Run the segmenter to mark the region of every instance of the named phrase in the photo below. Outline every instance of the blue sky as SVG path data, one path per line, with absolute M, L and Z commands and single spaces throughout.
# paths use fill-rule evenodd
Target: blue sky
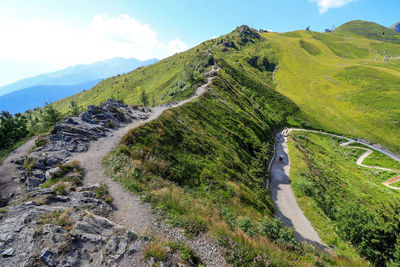
M 0 44 L 0 85 L 32 75 L 52 71 L 76 64 L 92 62 L 118 56 L 145 59 L 154 57 L 162 58 L 191 47 L 205 40 L 228 33 L 239 25 L 246 24 L 255 28 L 271 29 L 278 32 L 293 31 L 311 25 L 312 30 L 319 31 L 356 19 L 374 21 L 387 27 L 400 20 L 400 0 L 255 0 L 249 1 L 201 0 L 156 0 L 152 1 L 122 0 L 56 0 L 0 0 L 0 32 L 2 36 Z

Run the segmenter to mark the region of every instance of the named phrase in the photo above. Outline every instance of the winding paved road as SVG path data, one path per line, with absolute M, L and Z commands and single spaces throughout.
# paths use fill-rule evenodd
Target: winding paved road
M 287 141 L 287 134 L 293 131 L 304 131 L 327 135 L 347 140 L 340 145 L 347 148 L 350 143 L 361 143 L 369 148 L 357 147 L 350 146 L 354 148 L 366 150 L 366 152 L 359 157 L 356 164 L 363 167 L 371 168 L 400 173 L 400 170 L 396 170 L 374 166 L 368 166 L 361 163 L 375 150 L 384 154 L 395 160 L 400 161 L 400 157 L 378 145 L 371 145 L 362 141 L 355 140 L 342 136 L 319 131 L 293 128 L 280 131 L 276 136 L 275 155 L 270 164 L 271 181 L 270 186 L 272 198 L 277 211 L 277 214 L 286 226 L 294 227 L 296 234 L 296 239 L 300 242 L 305 242 L 313 244 L 316 247 L 324 250 L 331 251 L 322 241 L 317 233 L 298 205 L 294 193 L 291 188 L 289 176 L 290 174 L 290 166 L 289 153 Z M 400 180 L 400 176 L 397 176 L 382 183 L 389 188 L 400 190 L 400 188 L 390 186 L 390 184 Z M 283 162 L 278 159 L 280 155 L 284 156 Z
M 322 241 L 317 233 L 298 205 L 294 193 L 291 188 L 289 178 L 290 168 L 289 153 L 287 144 L 286 129 L 277 134 L 276 139 L 275 156 L 272 163 L 270 171 L 271 175 L 271 181 L 270 186 L 272 198 L 276 208 L 279 217 L 286 226 L 295 228 L 296 234 L 296 240 L 313 244 L 315 247 L 326 250 L 326 246 Z M 280 155 L 284 156 L 283 162 L 278 159 Z

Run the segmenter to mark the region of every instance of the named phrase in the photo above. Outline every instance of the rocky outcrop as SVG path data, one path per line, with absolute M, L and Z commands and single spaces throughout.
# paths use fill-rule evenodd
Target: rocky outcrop
M 68 161 L 72 153 L 77 152 L 85 152 L 90 142 L 106 136 L 113 130 L 134 120 L 146 120 L 153 109 L 140 106 L 138 107 L 132 107 L 124 104 L 118 100 L 109 100 L 100 106 L 90 105 L 87 110 L 78 117 L 70 117 L 58 123 L 54 127 L 50 134 L 41 138 L 44 145 L 34 148 L 30 154 L 16 161 L 16 163 L 22 165 L 21 170 L 21 176 L 14 179 L 17 181 L 24 182 L 28 189 L 36 188 L 50 179 L 48 171 L 56 165 L 62 164 Z
M 255 30 L 252 29 L 246 25 L 242 25 L 236 29 L 236 33 L 240 38 L 240 40 L 241 44 L 245 44 L 249 42 L 255 43 L 253 42 L 256 40 L 261 39 L 261 37 L 259 33 Z
M 141 262 L 142 258 L 141 254 L 150 240 L 146 237 L 140 237 L 106 218 L 112 209 L 111 205 L 96 197 L 95 190 L 101 185 L 92 185 L 85 187 L 81 187 L 67 196 L 58 196 L 53 189 L 35 189 L 19 202 L 7 207 L 7 211 L 0 216 L 0 250 L 2 255 L 0 259 L 0 266 L 90 266 L 116 266 L 121 259 L 133 265 Z M 48 199 L 44 204 L 39 200 Z

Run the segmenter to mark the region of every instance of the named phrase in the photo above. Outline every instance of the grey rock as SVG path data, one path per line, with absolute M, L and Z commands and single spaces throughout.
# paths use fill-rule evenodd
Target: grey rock
M 35 189 L 30 191 L 28 194 L 29 197 L 34 197 L 40 195 L 54 194 L 52 195 L 56 194 L 55 193 L 54 189 L 50 188 L 37 188 Z
M 137 240 L 133 243 L 131 243 L 127 251 L 128 251 L 129 254 L 136 253 L 144 246 L 144 241 L 143 241 L 139 239 L 140 240 Z
M 9 257 L 14 255 L 14 249 L 12 248 L 7 248 L 9 249 L 6 249 L 0 254 L 4 257 Z
M 58 167 L 54 168 L 53 168 L 46 171 L 45 176 L 47 180 L 49 180 L 57 175 L 59 175 L 61 173 L 61 169 Z
M 46 250 L 40 257 L 40 258 L 43 262 L 44 263 L 48 266 L 52 266 L 51 267 L 55 266 L 55 257 L 54 253 L 49 250 Z
M 55 195 L 53 199 L 54 201 L 63 202 L 68 202 L 72 199 L 68 198 L 70 197 L 57 195 L 56 196 Z
M 79 191 L 92 191 L 100 187 L 101 185 L 98 183 L 94 183 L 96 184 L 92 184 L 87 186 L 81 187 Z
M 7 205 L 9 201 L 9 199 L 8 198 L 0 197 L 0 207 L 3 207 L 7 206 Z
M 49 166 L 53 166 L 60 163 L 61 161 L 61 160 L 53 156 L 52 156 L 46 159 L 46 165 Z
M 29 189 L 36 188 L 40 186 L 44 181 L 45 180 L 37 177 L 28 177 L 25 183 L 26 187 Z
M 85 217 L 82 221 L 78 221 L 74 226 L 72 232 L 73 230 L 75 234 L 90 234 L 101 235 L 107 237 L 114 235 L 114 232 L 123 229 L 122 226 L 119 225 L 103 217 L 95 215 L 91 215 L 89 216 L 85 216 Z

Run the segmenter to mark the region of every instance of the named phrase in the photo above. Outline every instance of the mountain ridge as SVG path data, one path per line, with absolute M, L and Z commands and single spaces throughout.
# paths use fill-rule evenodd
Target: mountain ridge
M 153 64 L 159 61 L 155 58 L 143 61 L 133 58 L 125 58 L 117 57 L 102 61 L 98 61 L 90 64 L 79 64 L 60 70 L 48 73 L 41 74 L 26 78 L 0 87 L 0 96 L 15 91 L 38 85 L 69 85 L 78 84 L 94 80 L 100 80 L 131 71 L 138 67 Z

